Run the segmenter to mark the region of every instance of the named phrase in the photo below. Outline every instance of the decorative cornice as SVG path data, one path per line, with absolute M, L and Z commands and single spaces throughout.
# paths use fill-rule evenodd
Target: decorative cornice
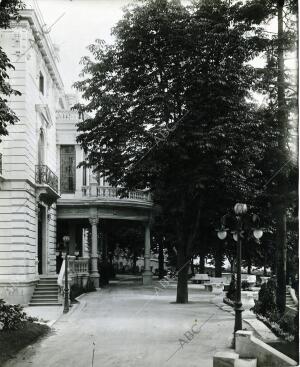
M 47 123 L 47 125 L 52 126 L 53 124 L 53 120 L 50 111 L 49 106 L 46 104 L 36 104 L 35 107 L 36 111 L 41 114 Z
M 12 23 L 12 26 L 17 27 L 25 27 L 21 24 L 22 20 L 28 21 L 29 25 L 32 30 L 35 42 L 41 54 L 50 75 L 53 81 L 56 85 L 59 90 L 63 90 L 64 88 L 62 80 L 54 57 L 55 53 L 54 47 L 50 38 L 46 32 L 44 28 L 45 28 L 41 23 L 42 20 L 39 19 L 34 9 L 27 9 L 20 11 L 20 22 L 16 23 Z

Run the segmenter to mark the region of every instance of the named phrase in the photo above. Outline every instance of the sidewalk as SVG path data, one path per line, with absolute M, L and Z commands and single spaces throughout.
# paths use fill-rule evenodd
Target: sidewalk
M 109 367 L 170 367 L 213 367 L 213 357 L 218 351 L 229 350 L 233 335 L 234 317 L 229 313 L 223 311 L 211 303 L 212 294 L 202 290 L 198 287 L 189 286 L 189 304 L 176 304 L 176 287 L 162 289 L 157 293 L 154 286 L 159 287 L 158 281 L 151 287 L 144 287 L 139 284 L 125 284 L 121 283 L 88 294 L 80 300 L 80 304 L 68 314 L 64 314 L 54 325 L 55 332 L 19 354 L 17 358 L 7 363 L 5 367 L 43 367 L 66 366 L 83 367 L 90 366 L 94 354 L 94 367 L 104 366 Z
M 30 316 L 35 317 L 39 320 L 38 321 L 42 323 L 46 323 L 49 327 L 52 327 L 55 322 L 60 318 L 63 313 L 63 306 L 32 306 L 30 307 L 24 307 L 24 312 L 25 312 Z

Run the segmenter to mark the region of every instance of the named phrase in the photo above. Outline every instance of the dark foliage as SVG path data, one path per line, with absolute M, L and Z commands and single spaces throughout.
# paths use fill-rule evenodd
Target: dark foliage
M 267 283 L 262 284 L 261 288 L 258 295 L 258 300 L 255 300 L 255 305 L 252 309 L 255 314 L 258 314 L 271 319 L 272 320 L 277 320 L 278 318 L 277 313 L 278 315 L 278 310 L 276 304 L 276 283 L 274 279 L 270 279 Z
M 5 302 L 4 300 L 0 299 L 0 322 L 2 325 L 3 330 L 15 330 L 23 326 L 25 321 L 26 322 L 32 322 L 38 320 L 29 316 L 24 312 L 23 311 L 23 307 L 20 305 L 12 305 Z

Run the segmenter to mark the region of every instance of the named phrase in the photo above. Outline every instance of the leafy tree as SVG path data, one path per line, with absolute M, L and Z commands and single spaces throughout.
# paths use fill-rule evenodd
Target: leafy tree
M 277 278 L 276 301 L 280 312 L 283 313 L 285 309 L 285 295 L 287 256 L 288 246 L 287 221 L 288 211 L 294 206 L 297 199 L 297 180 L 293 177 L 298 176 L 297 165 L 290 152 L 290 136 L 293 125 L 290 120 L 298 116 L 297 101 L 297 78 L 285 69 L 285 58 L 287 53 L 293 51 L 298 47 L 297 38 L 296 19 L 298 11 L 298 2 L 293 0 L 253 0 L 248 2 L 246 16 L 250 22 L 254 22 L 258 24 L 276 16 L 278 28 L 278 33 L 273 35 L 272 40 L 267 51 L 267 65 L 261 72 L 261 91 L 268 96 L 269 102 L 263 116 L 266 125 L 269 125 L 273 132 L 273 138 L 269 145 L 264 158 L 263 165 L 264 177 L 270 177 L 267 191 L 260 196 L 260 200 L 267 202 L 273 207 L 274 224 L 276 235 L 276 272 Z M 292 85 L 296 79 L 296 88 Z
M 243 7 L 242 3 L 233 4 L 220 0 L 195 2 L 189 10 L 177 1 L 149 0 L 126 11 L 123 18 L 114 29 L 115 43 L 110 46 L 99 40 L 89 47 L 93 57 L 83 57 L 83 75 L 85 79 L 75 84 L 87 100 L 86 111 L 95 111 L 94 116 L 80 123 L 78 140 L 87 154 L 85 164 L 105 174 L 111 184 L 122 186 L 127 189 L 148 187 L 152 190 L 155 203 L 159 206 L 168 228 L 172 229 L 171 238 L 177 250 L 178 283 L 177 292 L 177 302 L 184 303 L 188 302 L 187 280 L 190 258 L 199 251 L 198 245 L 203 223 L 214 232 L 216 224 L 224 210 L 240 200 L 252 200 L 258 190 L 254 178 L 260 174 L 256 166 L 265 149 L 264 138 L 266 131 L 259 120 L 255 106 L 251 101 L 250 91 L 257 77 L 256 71 L 249 63 L 266 45 L 265 38 L 257 36 L 258 27 L 240 20 Z
M 20 95 L 20 92 L 13 89 L 10 85 L 7 80 L 9 78 L 8 73 L 8 69 L 14 69 L 14 68 L 6 54 L 0 46 L 0 143 L 1 141 L 1 136 L 9 134 L 7 128 L 8 124 L 13 124 L 17 122 L 18 118 L 8 105 L 8 98 L 13 95 Z M 18 11 L 22 9 L 23 5 L 22 1 L 18 0 L 2 0 L 0 3 L 0 31 L 9 27 L 10 25 L 10 21 L 18 16 Z

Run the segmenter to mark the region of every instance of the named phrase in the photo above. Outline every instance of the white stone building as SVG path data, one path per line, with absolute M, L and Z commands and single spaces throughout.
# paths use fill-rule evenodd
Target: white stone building
M 83 152 L 76 143 L 76 125 L 79 115 L 69 109 L 74 97 L 65 95 L 62 80 L 57 68 L 58 56 L 54 47 L 44 28 L 39 12 L 33 9 L 27 9 L 21 12 L 21 19 L 9 29 L 0 31 L 0 46 L 4 49 L 15 68 L 10 74 L 10 84 L 23 94 L 11 98 L 10 105 L 19 118 L 19 122 L 9 128 L 9 134 L 0 145 L 0 297 L 11 303 L 27 304 L 41 278 L 56 278 L 56 253 L 63 235 L 70 235 L 70 255 L 79 254 L 79 258 L 71 260 L 73 272 L 88 271 L 96 286 L 100 283 L 97 262 L 99 250 L 98 241 L 99 224 L 102 218 L 143 221 L 145 225 L 145 270 L 144 283 L 151 282 L 150 261 L 150 235 L 149 222 L 153 205 L 148 194 L 142 191 L 129 193 L 128 199 L 120 199 L 115 188 L 109 187 L 86 169 L 77 167 L 78 163 L 83 160 Z M 91 232 L 92 248 L 90 253 L 86 245 L 87 229 Z

